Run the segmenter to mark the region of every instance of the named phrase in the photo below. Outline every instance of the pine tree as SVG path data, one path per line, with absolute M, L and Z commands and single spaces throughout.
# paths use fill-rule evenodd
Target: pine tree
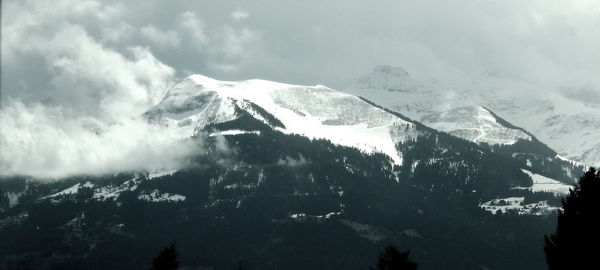
M 372 270 L 416 270 L 418 266 L 417 264 L 409 260 L 410 251 L 403 252 L 399 252 L 394 246 L 389 246 L 379 255 L 379 259 L 377 263 L 377 268 Z
M 151 269 L 152 270 L 175 270 L 180 266 L 177 260 L 178 254 L 175 248 L 175 244 L 171 244 L 170 246 L 162 250 L 158 256 L 153 259 L 153 263 Z
M 544 249 L 546 256 L 546 260 L 550 270 L 565 269 L 600 269 L 600 264 L 597 256 L 600 255 L 600 232 L 600 173 L 591 167 L 580 179 L 579 183 L 571 190 L 569 195 L 562 202 L 563 210 L 559 211 L 557 228 L 554 234 L 549 236 L 545 236 L 545 245 Z
M 241 261 L 238 261 L 238 263 L 236 269 L 237 270 L 244 270 L 246 269 Z

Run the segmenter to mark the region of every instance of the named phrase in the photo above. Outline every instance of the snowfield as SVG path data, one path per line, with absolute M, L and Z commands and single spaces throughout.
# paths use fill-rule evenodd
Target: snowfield
M 491 112 L 482 106 L 469 106 L 454 109 L 431 115 L 424 119 L 430 127 L 446 132 L 458 137 L 477 143 L 483 142 L 492 145 L 508 145 L 516 143 L 519 140 L 526 140 L 531 141 L 532 137 L 528 134 L 520 130 L 507 127 L 501 125 Z
M 533 185 L 528 189 L 534 192 L 550 192 L 560 196 L 569 195 L 569 190 L 573 188 L 573 186 L 565 184 L 553 179 L 551 179 L 541 175 L 533 173 L 527 170 L 522 169 L 522 171 L 528 175 L 533 181 Z

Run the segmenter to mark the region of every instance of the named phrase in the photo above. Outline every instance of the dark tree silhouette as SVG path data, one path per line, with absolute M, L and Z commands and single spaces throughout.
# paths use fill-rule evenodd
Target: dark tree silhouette
M 418 266 L 417 264 L 409 260 L 410 251 L 403 252 L 399 252 L 394 246 L 389 246 L 381 253 L 380 253 L 376 268 L 370 270 L 416 270 Z
M 580 179 L 578 184 L 574 188 L 570 190 L 570 194 L 562 201 L 563 210 L 559 211 L 557 228 L 554 234 L 549 236 L 545 236 L 545 244 L 544 249 L 546 256 L 546 260 L 550 270 L 563 269 L 600 269 L 599 257 L 600 253 L 600 173 L 591 167 Z
M 154 258 L 152 266 L 149 270 L 174 270 L 178 268 L 179 264 L 177 260 L 178 254 L 175 248 L 175 244 L 171 244 L 170 246 L 162 250 L 158 256 Z
M 246 270 L 246 269 L 241 261 L 238 261 L 237 266 L 235 269 L 238 270 Z

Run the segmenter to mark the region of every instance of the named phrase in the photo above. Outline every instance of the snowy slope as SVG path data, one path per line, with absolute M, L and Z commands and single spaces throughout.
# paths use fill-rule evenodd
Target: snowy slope
M 557 195 L 569 195 L 569 190 L 573 188 L 573 186 L 564 184 L 556 180 L 548 178 L 544 176 L 530 172 L 530 171 L 522 169 L 522 171 L 528 175 L 533 181 L 533 185 L 529 189 L 533 192 L 549 192 L 553 193 Z
M 519 140 L 524 140 L 531 141 L 532 137 L 523 131 L 503 126 L 491 112 L 482 106 L 467 106 L 452 109 L 437 113 L 433 113 L 423 118 L 424 123 L 434 128 L 477 143 L 484 142 L 484 143 L 505 145 L 512 144 Z
M 490 111 L 474 102 L 461 96 L 455 92 L 447 90 L 440 90 L 433 86 L 417 82 L 404 69 L 397 67 L 381 66 L 375 68 L 372 73 L 360 77 L 356 83 L 348 88 L 347 92 L 363 97 L 394 110 L 436 129 L 449 133 L 458 137 L 478 143 L 483 142 L 490 144 L 513 144 L 519 140 L 532 140 L 531 136 L 519 129 L 502 125 Z
M 485 116 L 484 110 L 492 111 L 507 121 L 523 128 L 566 158 L 591 166 L 600 164 L 600 102 L 588 101 L 585 96 L 575 96 L 571 94 L 546 91 L 546 89 L 512 89 L 520 87 L 510 85 L 503 88 L 477 83 L 464 89 L 450 89 L 435 85 L 418 82 L 400 67 L 379 66 L 367 75 L 362 76 L 354 83 L 345 89 L 346 92 L 361 96 L 430 126 L 469 140 L 494 144 L 510 144 L 519 139 L 526 139 L 529 134 L 510 127 L 494 124 L 492 119 Z M 480 121 L 483 117 L 492 121 Z M 466 111 L 473 111 L 470 117 Z M 478 136 L 485 133 L 487 136 Z
M 515 124 L 525 128 L 563 156 L 569 159 L 591 166 L 600 166 L 600 104 L 589 103 L 581 100 L 572 98 L 561 93 L 551 92 L 542 90 L 530 89 L 528 93 L 518 98 L 514 98 L 514 93 L 498 91 L 470 91 L 463 94 L 483 105 Z
M 402 164 L 402 156 L 396 149 L 395 144 L 417 136 L 415 125 L 370 104 L 357 97 L 322 86 L 299 86 L 262 80 L 232 81 L 220 81 L 200 75 L 192 75 L 171 89 L 160 103 L 146 113 L 149 118 L 169 126 L 176 130 L 183 137 L 188 137 L 203 131 L 204 127 L 212 123 L 220 123 L 232 120 L 237 118 L 236 108 L 244 110 L 257 119 L 284 133 L 302 135 L 312 139 L 326 139 L 335 144 L 357 148 L 367 153 L 379 152 L 388 155 L 397 164 Z M 274 124 L 259 111 L 264 110 L 281 122 L 281 126 Z M 237 134 L 241 131 L 221 131 L 220 135 Z

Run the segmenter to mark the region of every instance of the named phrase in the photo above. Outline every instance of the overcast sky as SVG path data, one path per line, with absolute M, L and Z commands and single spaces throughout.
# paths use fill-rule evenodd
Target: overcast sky
M 148 0 L 129 1 L 37 0 L 33 1 L 2 1 L 1 63 L 2 67 L 0 123 L 1 168 L 5 174 L 20 174 L 37 166 L 41 176 L 51 168 L 69 168 L 57 170 L 52 176 L 75 174 L 93 167 L 100 173 L 112 170 L 115 163 L 128 167 L 130 163 L 115 159 L 111 151 L 124 151 L 123 158 L 128 160 L 156 144 L 175 147 L 168 134 L 141 146 L 135 142 L 142 140 L 147 127 L 134 118 L 160 99 L 169 85 L 187 75 L 196 73 L 227 80 L 258 78 L 308 85 L 322 84 L 341 89 L 380 64 L 401 66 L 419 80 L 461 87 L 490 78 L 534 84 L 547 91 L 578 91 L 600 98 L 600 2 L 596 0 L 583 1 L 529 0 L 495 0 L 415 1 L 383 0 L 284 1 L 280 0 L 196 1 L 170 1 Z M 131 136 L 131 141 L 115 140 L 123 126 L 135 126 L 139 137 Z M 168 167 L 183 156 L 173 154 L 164 165 Z M 70 158 L 55 145 L 68 145 Z M 74 162 L 82 160 L 85 169 L 74 169 Z M 103 129 L 105 135 L 90 133 L 92 129 Z M 102 144 L 105 152 L 96 149 L 96 144 Z M 139 161 L 129 167 L 136 168 L 143 165 Z M 33 155 L 39 157 L 37 163 L 31 161 Z

